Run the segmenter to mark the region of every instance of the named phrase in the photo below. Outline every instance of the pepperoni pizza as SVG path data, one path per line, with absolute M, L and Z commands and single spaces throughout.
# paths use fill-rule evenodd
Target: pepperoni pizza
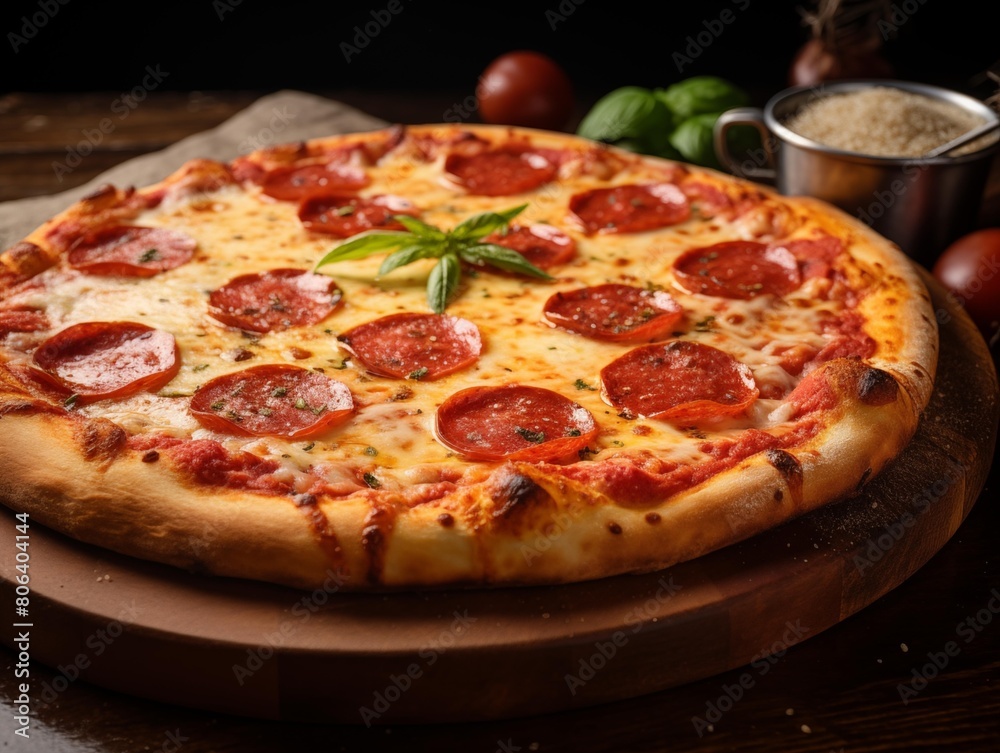
M 0 256 L 0 495 L 8 506 L 72 537 L 138 557 L 204 572 L 310 587 L 337 573 L 348 588 L 572 582 L 660 568 L 710 552 L 858 491 L 908 443 L 932 389 L 938 345 L 934 314 L 919 276 L 897 248 L 852 219 L 813 199 L 788 198 L 710 170 L 639 156 L 562 134 L 518 129 L 448 125 L 399 127 L 264 149 L 227 164 L 196 160 L 157 185 L 138 190 L 106 186 L 56 216 Z M 438 258 L 420 243 L 394 251 L 413 263 L 403 267 L 380 253 L 317 266 L 326 253 L 361 238 L 404 232 L 409 226 L 440 242 Z M 424 287 L 436 277 L 451 281 L 442 311 L 428 304 Z M 466 243 L 457 255 L 447 232 L 463 223 Z

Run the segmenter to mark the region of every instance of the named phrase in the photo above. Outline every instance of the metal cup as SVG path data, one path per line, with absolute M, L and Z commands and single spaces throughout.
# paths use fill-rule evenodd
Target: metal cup
M 738 108 L 722 113 L 716 124 L 714 134 L 716 152 L 720 162 L 738 176 L 772 182 L 783 195 L 808 195 L 834 204 L 872 227 L 877 232 L 899 245 L 910 257 L 929 267 L 951 241 L 973 229 L 993 158 L 1000 147 L 1000 140 L 972 153 L 926 159 L 869 156 L 826 146 L 793 132 L 783 124 L 802 107 L 820 97 L 881 86 L 890 87 L 946 101 L 989 120 L 998 121 L 998 115 L 985 104 L 957 92 L 925 84 L 883 80 L 860 80 L 830 83 L 815 87 L 792 87 L 770 98 L 764 108 Z M 762 136 L 763 148 L 739 161 L 730 153 L 726 141 L 726 133 L 735 125 L 754 125 Z

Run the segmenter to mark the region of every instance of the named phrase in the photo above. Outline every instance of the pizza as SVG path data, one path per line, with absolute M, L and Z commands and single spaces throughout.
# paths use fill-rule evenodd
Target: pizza
M 104 186 L 50 220 L 0 255 L 0 496 L 6 505 L 68 536 L 118 552 L 202 573 L 314 588 L 335 573 L 345 588 L 368 589 L 565 583 L 660 569 L 732 544 L 860 490 L 905 448 L 933 391 L 938 331 L 927 291 L 900 249 L 848 216 L 819 201 L 788 197 L 711 170 L 635 154 L 565 134 L 492 126 L 424 125 L 337 136 L 262 149 L 228 163 L 194 160 L 158 184 L 139 189 Z

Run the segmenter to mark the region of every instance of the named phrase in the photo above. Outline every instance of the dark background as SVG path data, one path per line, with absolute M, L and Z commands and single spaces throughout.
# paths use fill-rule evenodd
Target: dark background
M 396 90 L 473 90 L 477 76 L 495 56 L 513 49 L 534 49 L 548 53 L 566 68 L 583 103 L 619 85 L 665 86 L 694 74 L 719 74 L 748 89 L 758 101 L 786 86 L 789 63 L 809 34 L 796 9 L 813 5 L 807 0 L 692 0 L 644 5 L 603 0 L 523 2 L 453 4 L 398 0 L 403 9 L 348 63 L 339 46 L 354 39 L 356 26 L 363 27 L 389 0 L 325 3 L 206 0 L 168 4 L 41 0 L 17 1 L 0 10 L 0 91 L 53 92 L 129 90 L 141 82 L 147 65 L 159 65 L 168 75 L 161 90 L 269 90 L 292 88 L 321 92 L 349 89 Z M 1000 57 L 996 13 L 975 12 L 970 0 L 903 0 L 897 4 L 898 33 L 885 44 L 885 55 L 895 66 L 897 77 L 948 86 L 983 96 L 991 89 L 975 86 L 975 78 Z M 726 9 L 736 18 L 680 72 L 672 58 Z M 45 7 L 51 12 L 31 39 L 24 32 L 24 17 L 45 16 Z M 564 16 L 553 31 L 549 10 Z M 14 52 L 10 33 L 26 38 Z

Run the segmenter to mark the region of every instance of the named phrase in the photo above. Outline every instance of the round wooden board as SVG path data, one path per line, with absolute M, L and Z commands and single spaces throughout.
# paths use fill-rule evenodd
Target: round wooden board
M 928 278 L 941 327 L 941 358 L 936 391 L 916 436 L 899 459 L 854 498 L 828 507 L 745 542 L 661 572 L 566 586 L 365 595 L 336 593 L 336 585 L 311 593 L 244 581 L 201 576 L 99 550 L 33 525 L 30 529 L 31 657 L 57 669 L 68 680 L 79 676 L 98 685 L 147 698 L 209 710 L 267 718 L 367 724 L 480 720 L 551 712 L 645 694 L 754 662 L 815 635 L 878 599 L 921 567 L 955 532 L 980 493 L 993 456 L 1000 407 L 995 369 L 984 342 L 964 313 Z M 2 586 L 6 604 L 14 601 L 15 547 L 2 546 Z M 1 517 L 0 540 L 14 542 L 16 520 L 10 512 Z M 3 631 L 9 646 L 16 632 Z

